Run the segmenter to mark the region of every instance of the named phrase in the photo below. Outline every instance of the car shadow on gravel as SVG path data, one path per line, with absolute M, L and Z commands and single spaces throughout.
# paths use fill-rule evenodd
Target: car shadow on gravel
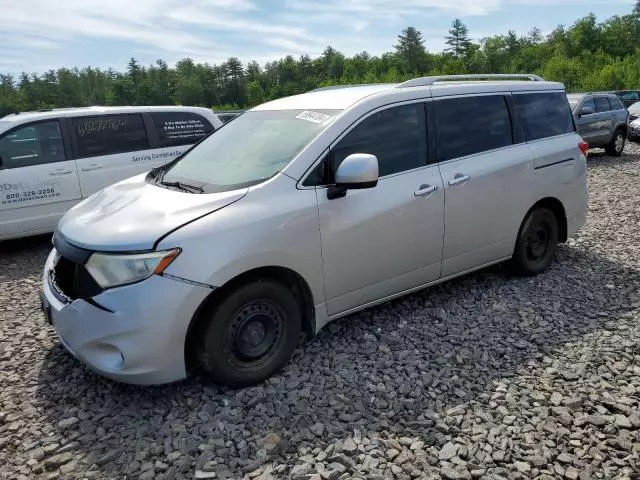
M 52 248 L 51 239 L 51 234 L 12 240 L 0 241 L 0 259 L 2 267 L 0 270 L 0 280 L 19 281 L 24 279 L 26 275 L 41 275 L 47 256 Z M 24 258 L 24 254 L 28 254 L 30 258 L 29 266 L 25 269 Z
M 37 406 L 61 444 L 70 442 L 85 466 L 106 475 L 139 474 L 141 463 L 171 460 L 173 473 L 193 475 L 193 462 L 198 468 L 215 459 L 219 475 L 250 471 L 262 461 L 258 451 L 261 437 L 273 431 L 281 438 L 277 451 L 301 454 L 300 447 L 320 446 L 353 434 L 353 429 L 383 431 L 406 436 L 420 436 L 428 443 L 442 444 L 445 438 L 434 420 L 434 412 L 442 412 L 468 401 L 487 402 L 497 381 L 512 376 L 529 362 L 562 350 L 564 343 L 577 341 L 590 331 L 606 328 L 640 302 L 640 273 L 589 252 L 587 247 L 562 246 L 549 272 L 534 278 L 515 278 L 500 265 L 336 321 L 314 339 L 300 346 L 285 371 L 261 385 L 237 391 L 219 388 L 198 375 L 178 384 L 155 387 L 128 386 L 105 380 L 81 366 L 57 345 L 46 353 L 37 382 Z M 76 416 L 78 421 L 60 421 Z

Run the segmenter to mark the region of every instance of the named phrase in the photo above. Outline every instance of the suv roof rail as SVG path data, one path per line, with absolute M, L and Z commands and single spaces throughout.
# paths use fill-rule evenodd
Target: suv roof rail
M 430 86 L 438 82 L 449 81 L 474 80 L 490 80 L 494 79 L 503 80 L 516 79 L 520 80 L 539 81 L 544 82 L 545 80 L 540 76 L 533 74 L 470 74 L 466 75 L 452 75 L 430 76 L 412 79 L 400 84 L 397 88 L 413 87 L 426 86 Z
M 316 91 L 330 90 L 335 89 L 348 88 L 359 87 L 375 85 L 382 85 L 379 83 L 364 83 L 362 84 L 352 84 L 334 85 L 322 87 L 320 87 L 310 90 L 311 92 Z

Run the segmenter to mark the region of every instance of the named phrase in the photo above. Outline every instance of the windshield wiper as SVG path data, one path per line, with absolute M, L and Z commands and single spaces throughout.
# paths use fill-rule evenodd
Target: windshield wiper
M 181 182 L 177 181 L 172 182 L 170 181 L 160 181 L 159 183 L 164 186 L 178 188 L 184 191 L 192 193 L 204 193 L 204 189 L 202 187 Z

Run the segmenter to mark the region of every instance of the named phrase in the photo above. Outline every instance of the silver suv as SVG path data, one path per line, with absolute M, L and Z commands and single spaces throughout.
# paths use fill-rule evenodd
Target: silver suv
M 231 121 L 166 166 L 109 186 L 70 210 L 59 223 L 43 276 L 43 310 L 67 349 L 102 375 L 122 381 L 142 384 L 171 382 L 184 378 L 190 367 L 199 364 L 217 382 L 239 387 L 256 383 L 282 369 L 297 346 L 301 331 L 313 335 L 336 318 L 508 259 L 516 272 L 533 276 L 550 267 L 558 242 L 563 242 L 584 224 L 587 207 L 586 172 L 587 144 L 577 135 L 563 85 L 532 76 L 419 78 L 404 83 L 323 89 L 262 104 Z
M 586 94 L 572 94 L 568 95 L 579 133 L 591 148 L 604 148 L 609 156 L 620 156 L 624 149 L 627 136 L 629 114 L 619 97 L 613 94 L 599 93 L 588 93 Z

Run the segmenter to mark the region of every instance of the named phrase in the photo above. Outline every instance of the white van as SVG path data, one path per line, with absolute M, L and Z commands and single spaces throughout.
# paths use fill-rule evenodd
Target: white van
M 163 107 L 94 107 L 63 109 L 15 114 L 0 118 L 0 241 L 8 239 L 40 234 L 53 231 L 62 215 L 76 203 L 111 184 L 162 165 L 174 159 L 195 143 L 223 125 L 218 117 L 208 108 L 167 106 Z

